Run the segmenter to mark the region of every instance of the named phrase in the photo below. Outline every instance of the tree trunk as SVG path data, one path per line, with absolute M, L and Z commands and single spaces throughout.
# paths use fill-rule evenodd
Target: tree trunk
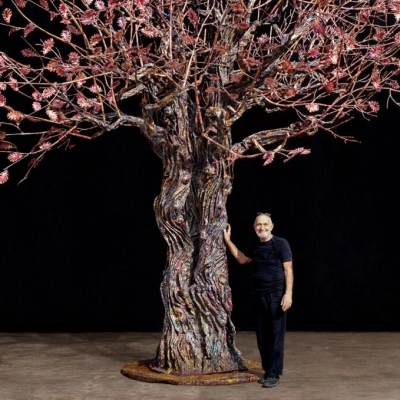
M 161 191 L 154 203 L 155 214 L 159 228 L 168 245 L 167 261 L 161 286 L 161 293 L 165 311 L 163 330 L 156 356 L 151 365 L 152 369 L 160 372 L 183 375 L 196 374 L 205 374 L 237 370 L 244 360 L 240 352 L 235 346 L 235 328 L 231 320 L 232 303 L 228 275 L 226 251 L 223 239 L 223 230 L 227 223 L 226 202 L 232 186 L 232 172 L 225 162 L 226 154 L 217 147 L 213 148 L 201 138 L 196 139 L 188 115 L 179 115 L 181 124 L 178 134 L 170 135 L 163 138 L 162 148 L 163 178 Z

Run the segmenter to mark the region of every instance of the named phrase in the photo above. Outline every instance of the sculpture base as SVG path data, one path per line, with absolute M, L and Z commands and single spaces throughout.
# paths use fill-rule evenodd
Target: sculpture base
M 227 372 L 223 373 L 191 375 L 174 375 L 156 372 L 150 369 L 149 366 L 153 359 L 148 360 L 135 361 L 125 365 L 121 370 L 121 373 L 125 376 L 131 379 L 151 383 L 164 383 L 178 385 L 199 385 L 207 386 L 226 385 L 255 382 L 258 381 L 264 372 L 260 362 L 252 360 L 245 360 L 245 364 L 249 370 L 243 372 L 235 371 Z

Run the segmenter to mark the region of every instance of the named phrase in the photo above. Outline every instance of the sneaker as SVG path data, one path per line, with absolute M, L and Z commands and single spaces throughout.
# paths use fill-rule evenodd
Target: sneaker
M 258 381 L 259 384 L 263 384 L 265 383 L 268 376 L 266 372 Z
M 262 385 L 263 388 L 271 388 L 277 386 L 280 381 L 280 377 L 278 376 L 268 376 L 264 381 Z

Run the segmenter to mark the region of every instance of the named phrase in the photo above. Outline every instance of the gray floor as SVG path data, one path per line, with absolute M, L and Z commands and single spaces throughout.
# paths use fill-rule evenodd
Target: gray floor
M 154 356 L 160 333 L 134 333 L 0 333 L 0 400 L 76 400 L 91 399 L 95 400 L 168 399 L 191 399 L 212 400 L 217 399 L 346 400 L 360 399 L 367 400 L 400 400 L 400 332 L 354 333 L 288 332 L 286 341 L 285 372 L 279 385 L 272 389 L 264 389 L 257 383 L 216 386 L 190 386 L 140 382 L 127 378 L 120 373 L 121 368 L 131 361 L 148 359 Z M 259 360 L 253 332 L 237 332 L 236 345 L 247 359 Z

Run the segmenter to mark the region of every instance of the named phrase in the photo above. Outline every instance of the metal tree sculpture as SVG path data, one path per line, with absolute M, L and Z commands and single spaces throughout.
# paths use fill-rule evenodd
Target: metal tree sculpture
M 121 0 L 0 0 L 3 29 L 7 29 L 9 39 L 2 38 L 0 58 L 1 151 L 7 153 L 10 162 L 0 174 L 0 183 L 7 182 L 11 165 L 29 159 L 28 173 L 50 150 L 61 147 L 70 148 L 76 138 L 92 139 L 123 126 L 138 127 L 162 161 L 163 175 L 161 190 L 153 205 L 159 228 L 168 245 L 167 263 L 161 287 L 165 316 L 161 340 L 151 367 L 155 370 L 178 375 L 211 373 L 237 370 L 244 359 L 235 345 L 235 329 L 231 319 L 231 293 L 228 281 L 227 260 L 221 233 L 227 222 L 226 201 L 232 187 L 233 165 L 237 158 L 262 156 L 266 166 L 279 154 L 285 161 L 299 154 L 308 154 L 305 148 L 290 148 L 291 138 L 312 135 L 321 129 L 348 141 L 334 131 L 336 127 L 350 120 L 357 112 L 366 117 L 377 114 L 380 105 L 373 97 L 381 91 L 389 100 L 398 89 L 400 30 L 400 0 Z M 295 120 L 277 129 L 254 132 L 239 143 L 232 144 L 231 127 L 248 110 L 256 106 L 264 109 L 266 113 L 294 110 Z

